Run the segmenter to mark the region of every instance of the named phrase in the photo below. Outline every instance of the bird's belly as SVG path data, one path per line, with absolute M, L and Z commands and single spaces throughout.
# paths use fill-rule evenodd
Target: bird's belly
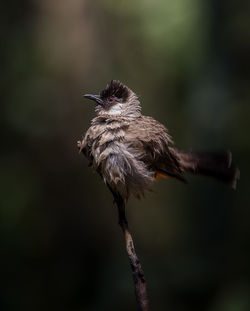
M 154 179 L 154 173 L 148 169 L 146 165 L 139 158 L 138 152 L 124 143 L 116 140 L 99 146 L 93 151 L 95 167 L 98 172 L 102 175 L 104 182 L 110 186 L 112 190 L 119 193 L 123 198 L 127 199 L 130 193 L 131 193 L 138 197 L 146 190 L 149 190 Z

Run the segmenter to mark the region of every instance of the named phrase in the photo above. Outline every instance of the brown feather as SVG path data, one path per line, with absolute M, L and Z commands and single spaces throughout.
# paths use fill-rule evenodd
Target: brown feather
M 88 158 L 93 169 L 97 171 L 112 192 L 117 194 L 126 200 L 131 193 L 138 198 L 142 196 L 145 190 L 150 190 L 153 182 L 157 179 L 171 176 L 186 183 L 183 173 L 188 173 L 204 175 L 213 177 L 234 187 L 239 176 L 239 170 L 231 165 L 231 159 L 230 154 L 223 155 L 203 153 L 183 152 L 177 150 L 174 146 L 172 138 L 164 126 L 152 118 L 141 115 L 141 106 L 137 96 L 134 92 L 120 82 L 112 80 L 100 94 L 100 98 L 104 100 L 110 96 L 116 96 L 118 102 L 114 102 L 110 107 L 99 104 L 96 107 L 97 116 L 91 121 L 91 126 L 86 133 L 82 142 L 78 142 L 78 146 L 83 153 Z

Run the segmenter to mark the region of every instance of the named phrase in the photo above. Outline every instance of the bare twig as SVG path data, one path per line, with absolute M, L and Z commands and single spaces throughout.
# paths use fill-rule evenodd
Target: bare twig
M 140 263 L 135 251 L 133 240 L 128 228 L 128 223 L 126 218 L 125 209 L 125 205 L 124 200 L 121 199 L 119 200 L 114 199 L 118 208 L 119 220 L 119 224 L 123 231 L 125 239 L 127 253 L 128 255 L 132 271 L 132 275 L 134 283 L 137 306 L 138 311 L 149 311 L 149 303 L 147 293 L 147 289 L 145 277 Z

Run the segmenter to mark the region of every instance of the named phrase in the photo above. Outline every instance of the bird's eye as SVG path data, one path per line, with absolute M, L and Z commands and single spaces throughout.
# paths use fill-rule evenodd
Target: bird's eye
M 109 97 L 108 100 L 110 102 L 114 102 L 115 98 L 114 100 L 114 97 Z

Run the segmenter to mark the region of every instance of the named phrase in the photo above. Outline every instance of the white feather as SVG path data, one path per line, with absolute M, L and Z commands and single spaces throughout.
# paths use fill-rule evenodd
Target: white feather
M 117 115 L 121 114 L 122 110 L 122 105 L 121 103 L 117 103 L 117 104 L 111 107 L 108 112 L 109 115 Z

